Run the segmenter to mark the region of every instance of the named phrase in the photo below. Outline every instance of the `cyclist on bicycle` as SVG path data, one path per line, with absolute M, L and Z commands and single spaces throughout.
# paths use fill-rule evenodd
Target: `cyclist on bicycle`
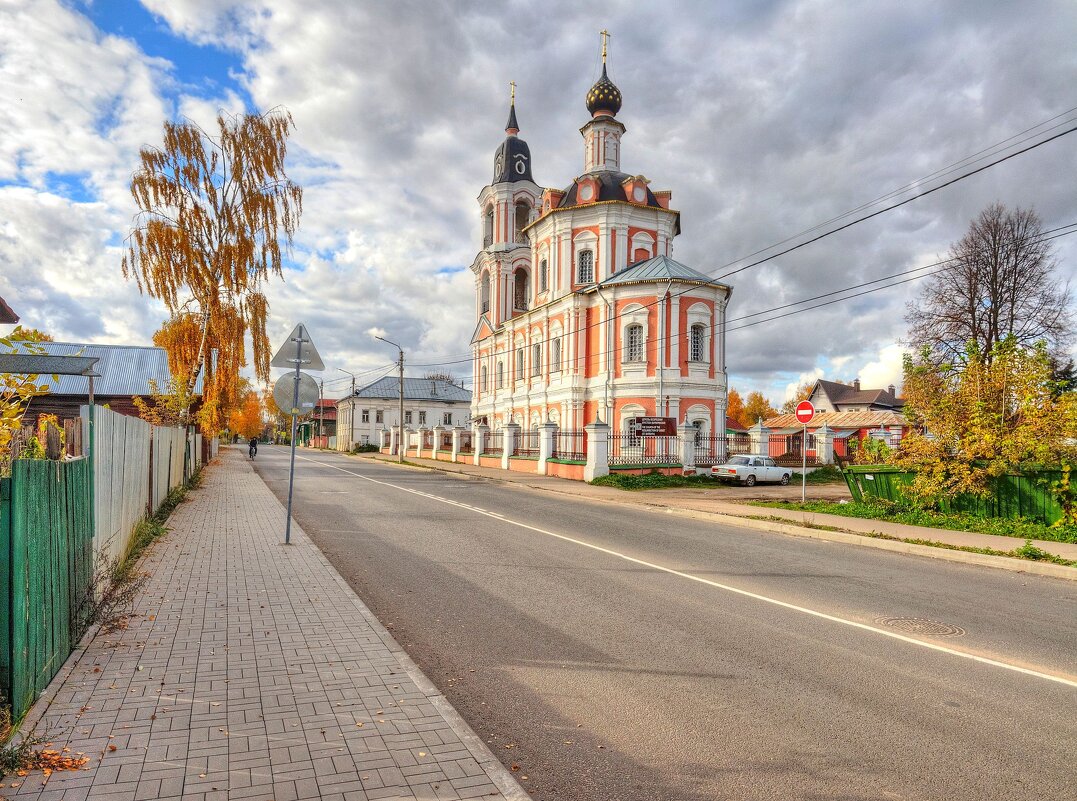
M 249 458 L 254 459 L 257 453 L 257 447 L 258 441 L 256 437 L 252 437 L 249 441 Z

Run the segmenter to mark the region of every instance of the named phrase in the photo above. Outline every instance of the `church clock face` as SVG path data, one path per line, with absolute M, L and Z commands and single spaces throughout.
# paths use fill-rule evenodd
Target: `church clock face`
M 527 156 L 522 154 L 517 154 L 515 157 L 515 162 L 514 169 L 518 175 L 525 175 L 527 168 Z

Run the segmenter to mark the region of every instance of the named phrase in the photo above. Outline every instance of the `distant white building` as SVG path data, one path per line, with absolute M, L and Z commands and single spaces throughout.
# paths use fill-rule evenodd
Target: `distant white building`
M 379 431 L 390 429 L 399 423 L 399 377 L 385 377 L 360 389 L 337 402 L 337 450 L 348 451 L 355 445 L 368 444 L 379 445 Z M 413 429 L 470 425 L 471 391 L 441 379 L 428 379 L 404 378 L 404 426 Z

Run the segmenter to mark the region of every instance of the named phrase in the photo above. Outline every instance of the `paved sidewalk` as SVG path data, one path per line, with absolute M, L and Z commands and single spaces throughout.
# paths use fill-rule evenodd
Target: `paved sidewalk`
M 593 486 L 583 482 L 464 464 L 456 464 L 409 456 L 408 461 L 441 470 L 477 476 L 600 501 L 741 517 L 777 517 L 796 523 L 825 526 L 863 533 L 877 533 L 896 538 L 930 540 L 960 547 L 972 547 L 1008 551 L 1023 546 L 1024 540 L 1018 538 L 909 525 L 892 522 L 748 505 L 742 500 L 757 499 L 777 500 L 782 497 L 799 501 L 799 486 L 791 495 L 788 487 L 769 486 L 753 488 L 749 499 L 742 488 L 675 488 L 658 490 L 626 491 L 611 487 Z M 836 500 L 850 497 L 845 485 L 822 484 L 807 486 L 808 499 Z M 1032 543 L 1044 551 L 1072 560 L 1077 560 L 1077 544 L 1038 540 Z M 395 463 L 396 457 L 376 454 L 366 457 Z
M 141 567 L 151 575 L 125 631 L 98 633 L 83 653 L 74 656 L 46 693 L 54 696 L 36 729 L 50 731 L 55 746 L 92 757 L 85 770 L 4 779 L 0 798 L 76 801 L 80 799 L 208 801 L 232 799 L 364 801 L 370 799 L 527 799 L 526 794 L 404 653 L 296 524 L 292 528 L 293 547 L 282 546 L 284 509 L 236 449 L 223 449 L 220 462 L 207 469 L 203 485 L 169 519 L 170 533 L 152 546 Z

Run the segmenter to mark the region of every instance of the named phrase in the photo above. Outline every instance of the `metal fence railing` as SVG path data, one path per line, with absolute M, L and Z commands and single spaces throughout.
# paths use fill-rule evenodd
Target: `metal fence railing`
M 638 436 L 630 434 L 611 434 L 609 436 L 609 462 L 610 466 L 661 464 L 681 464 L 680 438 L 676 436 Z
M 587 455 L 587 435 L 585 430 L 562 430 L 558 429 L 554 437 L 552 458 L 571 461 L 586 461 Z
M 471 454 L 474 452 L 473 439 L 473 432 L 469 430 L 467 431 L 461 432 L 460 440 L 459 453 L 464 454 Z
M 501 455 L 504 448 L 504 434 L 503 430 L 489 431 L 486 436 L 486 440 L 483 451 L 483 455 Z
M 515 446 L 514 456 L 538 457 L 540 446 L 540 432 L 537 430 L 520 431 Z
M 708 467 L 724 462 L 729 456 L 739 454 L 746 454 L 751 452 L 751 437 L 746 434 L 706 435 L 696 435 L 694 450 L 694 465 L 698 467 Z
M 451 451 L 452 447 L 453 434 L 452 431 L 441 431 L 438 435 L 438 442 L 437 449 L 443 451 Z
M 816 448 L 816 438 L 814 434 L 808 434 L 806 446 L 806 460 L 804 453 L 804 436 L 802 433 L 779 435 L 771 434 L 769 441 L 769 454 L 778 465 L 793 467 L 799 466 L 805 463 L 809 466 L 816 466 L 821 463 Z
M 422 438 L 422 450 L 432 450 L 434 446 L 434 434 L 430 429 L 425 431 L 421 432 Z

